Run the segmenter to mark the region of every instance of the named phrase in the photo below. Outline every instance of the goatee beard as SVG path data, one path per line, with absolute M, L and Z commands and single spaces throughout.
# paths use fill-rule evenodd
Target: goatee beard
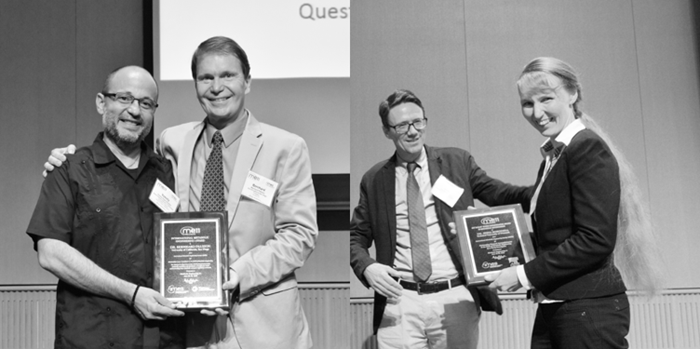
M 137 138 L 133 140 L 129 139 L 125 139 L 125 138 L 119 135 L 118 131 L 114 128 L 107 128 L 105 133 L 108 138 L 123 151 L 131 149 L 138 146 L 142 140 L 146 137 L 147 133 L 145 129 Z

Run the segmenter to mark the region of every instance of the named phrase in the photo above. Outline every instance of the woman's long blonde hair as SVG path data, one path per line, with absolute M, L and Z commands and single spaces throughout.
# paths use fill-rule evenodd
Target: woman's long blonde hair
M 631 289 L 653 294 L 659 290 L 661 282 L 661 260 L 655 232 L 648 209 L 632 167 L 624 155 L 604 130 L 591 117 L 580 110 L 580 103 L 582 99 L 581 86 L 576 71 L 568 64 L 558 59 L 549 57 L 539 57 L 527 64 L 522 73 L 517 83 L 518 87 L 535 83 L 544 84 L 550 88 L 555 88 L 547 75 L 557 77 L 570 94 L 578 93 L 578 98 L 572 106 L 576 118 L 581 119 L 585 126 L 600 136 L 611 150 L 618 163 L 621 189 L 617 239 L 614 251 L 614 262 L 620 271 L 625 282 Z

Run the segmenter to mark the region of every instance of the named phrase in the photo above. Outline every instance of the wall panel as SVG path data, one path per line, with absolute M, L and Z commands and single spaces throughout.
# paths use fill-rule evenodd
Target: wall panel
M 34 283 L 50 276 L 37 267 L 21 268 L 26 265 L 33 266 L 37 265 L 31 241 L 25 233 L 29 219 L 37 200 L 41 184 L 41 165 L 47 157 L 50 150 L 49 144 L 63 144 L 68 140 L 75 141 L 76 56 L 75 51 L 76 39 L 75 2 L 33 1 L 17 1 L 13 0 L 0 3 L 0 75 L 2 79 L 0 86 L 0 123 L 0 161 L 2 168 L 0 176 L 0 236 L 3 242 L 0 247 L 0 280 L 9 284 L 25 282 Z
M 639 66 L 640 92 L 645 142 L 648 158 L 649 196 L 652 215 L 662 241 L 660 245 L 666 257 L 666 267 L 669 271 L 667 283 L 672 287 L 694 287 L 700 285 L 700 275 L 692 264 L 696 259 L 695 247 L 700 243 L 696 218 L 700 209 L 700 187 L 697 183 L 700 170 L 700 108 L 698 36 L 698 3 L 691 0 L 677 0 L 663 3 L 645 0 L 638 0 L 633 2 Z
M 0 175 L 0 236 L 4 240 L 0 247 L 0 278 L 3 284 L 38 284 L 55 282 L 55 278 L 39 268 L 31 242 L 25 232 L 38 197 L 42 181 L 41 172 L 42 166 L 52 148 L 72 143 L 82 145 L 91 143 L 101 126 L 101 120 L 95 109 L 95 95 L 101 88 L 107 73 L 120 65 L 129 64 L 143 64 L 143 14 L 141 1 L 61 1 L 35 0 L 23 1 L 9 0 L 0 4 L 0 74 L 3 78 L 0 87 L 0 105 L 4 106 L 0 114 L 0 161 L 3 165 Z
M 469 112 L 471 141 L 469 148 L 484 169 L 496 177 L 522 184 L 534 184 L 541 157 L 537 148 L 545 139 L 529 125 L 520 112 L 518 92 L 515 83 L 523 67 L 535 57 L 552 56 L 565 60 L 580 72 L 583 86 L 582 109 L 603 125 L 610 133 L 642 175 L 643 187 L 646 188 L 644 143 L 635 48 L 635 39 L 631 3 L 622 1 L 611 2 L 603 0 L 580 1 L 568 0 L 563 1 L 545 0 L 516 6 L 510 1 L 466 1 L 465 12 L 467 27 L 467 70 L 469 77 Z

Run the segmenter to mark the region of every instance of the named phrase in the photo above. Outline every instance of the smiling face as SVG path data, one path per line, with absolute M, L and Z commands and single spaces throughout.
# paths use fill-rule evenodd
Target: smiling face
M 126 105 L 98 92 L 96 99 L 97 110 L 102 116 L 105 135 L 124 151 L 138 147 L 140 142 L 146 137 L 151 130 L 155 109 L 145 110 L 139 106 L 139 102 L 135 100 L 130 104 Z M 157 103 L 158 95 L 156 83 L 150 74 L 140 67 L 130 66 L 121 69 L 113 74 L 106 85 L 106 93 L 119 93 L 129 94 L 136 98 L 149 98 Z
M 553 139 L 557 137 L 563 129 L 575 120 L 575 114 L 572 106 L 578 97 L 577 93 L 570 93 L 562 84 L 561 79 L 550 74 L 546 74 L 545 78 L 541 79 L 533 79 L 519 86 L 519 91 L 522 114 L 533 127 L 544 136 Z
M 397 133 L 395 129 L 391 127 L 383 127 L 385 136 L 393 141 L 396 148 L 397 154 L 401 159 L 407 162 L 412 162 L 418 159 L 423 149 L 425 136 L 425 129 L 421 130 L 416 129 L 414 126 L 410 126 L 407 132 L 402 134 Z M 391 108 L 387 117 L 387 121 L 390 126 L 395 126 L 404 123 L 410 123 L 418 121 L 424 118 L 423 110 L 417 105 L 409 102 L 397 105 Z
M 206 113 L 209 123 L 218 129 L 222 128 L 238 119 L 244 112 L 244 104 L 245 96 L 250 90 L 250 78 L 244 75 L 240 60 L 235 56 L 228 54 L 209 53 L 205 55 L 197 62 L 195 84 L 197 97 L 203 109 Z

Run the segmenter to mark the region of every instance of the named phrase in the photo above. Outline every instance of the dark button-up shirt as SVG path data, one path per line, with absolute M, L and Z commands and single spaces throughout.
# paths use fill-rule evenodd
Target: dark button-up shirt
M 174 184 L 171 164 L 142 143 L 140 163 L 137 169 L 129 170 L 117 159 L 104 142 L 100 132 L 91 146 L 78 149 L 74 155 L 69 155 L 63 165 L 49 174 L 43 184 L 39 199 L 27 231 L 35 243 L 42 238 L 56 239 L 67 243 L 103 269 L 119 278 L 142 286 L 153 287 L 153 213 L 160 211 L 148 198 L 157 178 L 172 189 Z M 61 348 L 141 348 L 154 341 L 146 339 L 160 334 L 161 348 L 179 341 L 177 320 L 143 322 L 129 305 L 117 300 L 98 296 L 59 280 L 57 289 L 56 324 L 55 347 Z

